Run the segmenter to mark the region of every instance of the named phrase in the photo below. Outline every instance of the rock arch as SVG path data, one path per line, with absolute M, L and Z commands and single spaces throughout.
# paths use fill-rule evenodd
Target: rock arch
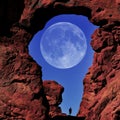
M 32 37 L 38 30 L 43 28 L 45 23 L 52 17 L 56 15 L 65 13 L 70 14 L 72 13 L 77 14 L 81 14 L 87 16 L 92 23 L 100 26 L 100 28 L 95 31 L 93 35 L 91 44 L 95 52 L 93 64 L 86 75 L 84 81 L 84 93 L 78 116 L 86 117 L 86 120 L 99 120 L 114 119 L 115 111 L 119 111 L 119 102 L 117 98 L 119 98 L 119 90 L 117 89 L 119 85 L 119 79 L 120 59 L 119 55 L 120 49 L 120 7 L 119 0 L 113 1 L 90 0 L 88 1 L 84 0 L 80 1 L 76 0 L 47 0 L 30 0 L 32 1 L 24 0 L 20 2 L 12 0 L 13 1 L 7 0 L 5 4 L 2 0 L 1 0 L 0 15 L 0 79 L 0 119 L 13 119 L 34 120 L 38 119 L 43 120 L 48 120 L 48 109 L 49 107 L 43 91 L 42 79 L 41 78 L 42 74 L 40 68 L 28 54 L 28 45 Z M 110 90 L 110 93 L 106 92 Z M 16 5 L 18 9 L 14 6 Z

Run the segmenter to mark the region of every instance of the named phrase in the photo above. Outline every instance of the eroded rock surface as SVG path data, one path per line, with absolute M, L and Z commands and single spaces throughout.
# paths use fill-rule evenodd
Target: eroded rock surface
M 3 120 L 26 120 L 47 119 L 48 113 L 48 105 L 43 92 L 42 80 L 40 79 L 41 75 L 41 70 L 31 57 L 28 55 L 27 44 L 28 40 L 31 38 L 31 34 L 30 34 L 24 30 L 19 28 L 16 28 L 17 30 L 14 29 L 15 34 L 11 37 L 7 37 L 5 36 L 0 38 L 0 119 Z
M 49 104 L 50 109 L 49 112 L 49 116 L 52 118 L 58 115 L 61 116 L 59 115 L 64 116 L 66 115 L 64 114 L 63 114 L 60 107 L 58 106 L 61 104 L 62 100 L 62 94 L 64 90 L 64 89 L 61 85 L 54 81 L 50 80 L 46 80 L 43 82 L 44 90 L 45 94 Z
M 93 64 L 90 68 L 84 80 L 84 93 L 83 98 L 78 116 L 86 116 L 86 120 L 106 120 L 108 119 L 113 120 L 118 120 L 119 117 L 116 119 L 116 111 L 119 111 L 119 106 L 118 98 L 120 97 L 119 94 L 120 91 L 118 89 L 120 84 L 118 82 L 120 79 L 119 77 L 120 71 L 119 72 L 120 66 L 120 42 L 118 37 L 119 35 L 119 30 L 120 32 L 119 26 L 115 26 L 111 28 L 113 29 L 105 30 L 104 28 L 100 28 L 95 31 L 92 37 L 91 45 L 95 51 L 94 57 Z
M 28 45 L 32 37 L 38 30 L 42 29 L 47 21 L 54 16 L 60 14 L 81 14 L 87 16 L 92 23 L 101 26 L 93 33 L 91 44 L 95 52 L 93 64 L 86 75 L 84 81 L 84 92 L 83 97 L 78 114 L 78 116 L 86 117 L 86 120 L 119 120 L 120 118 L 119 92 L 120 92 L 119 88 L 120 84 L 119 80 L 120 58 L 120 0 L 108 0 L 110 1 L 96 0 L 57 0 L 17 0 L 1 0 L 0 3 L 0 119 L 7 120 L 48 120 L 49 108 L 43 89 L 43 85 L 41 77 L 41 70 L 35 62 L 29 55 L 28 50 Z

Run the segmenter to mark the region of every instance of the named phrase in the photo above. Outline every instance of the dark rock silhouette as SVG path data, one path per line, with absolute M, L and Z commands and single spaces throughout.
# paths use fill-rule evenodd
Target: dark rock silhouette
M 94 55 L 93 63 L 89 70 L 84 79 L 84 92 L 81 104 L 80 105 L 80 109 L 77 116 L 80 117 L 84 117 L 88 120 L 115 120 L 119 119 L 119 113 L 120 109 L 119 100 L 120 96 L 119 92 L 120 84 L 120 34 L 120 1 L 118 0 L 103 1 L 89 0 L 84 0 L 80 1 L 76 0 L 30 0 L 1 0 L 0 3 L 0 119 L 3 120 L 49 120 L 49 105 L 44 92 L 43 87 L 42 77 L 42 73 L 41 69 L 29 55 L 28 50 L 28 45 L 32 37 L 38 30 L 42 29 L 47 21 L 54 16 L 60 14 L 80 14 L 88 17 L 89 20 L 94 24 L 100 26 L 94 33 L 92 36 L 91 46 L 95 52 Z M 60 119 L 64 116 L 58 116 L 57 119 Z M 71 119 L 69 116 L 64 119 Z
M 51 119 L 52 120 L 85 120 L 85 118 L 83 117 L 70 116 L 56 116 Z

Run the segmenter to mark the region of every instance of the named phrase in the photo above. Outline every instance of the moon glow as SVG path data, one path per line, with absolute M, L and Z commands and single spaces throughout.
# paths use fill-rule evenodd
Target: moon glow
M 56 68 L 63 69 L 71 68 L 75 66 L 80 63 L 83 58 L 85 55 L 87 48 L 86 38 L 82 30 L 77 26 L 71 23 L 67 22 L 59 22 L 52 25 L 46 29 L 41 38 L 40 45 L 40 47 L 41 53 L 46 62 L 50 64 L 52 66 Z

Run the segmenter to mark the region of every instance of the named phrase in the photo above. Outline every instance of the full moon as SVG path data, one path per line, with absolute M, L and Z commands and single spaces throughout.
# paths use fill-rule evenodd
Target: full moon
M 83 31 L 77 26 L 74 24 L 67 22 L 59 22 L 52 25 L 46 29 L 41 38 L 40 45 L 40 47 L 41 53 L 46 62 L 52 66 L 56 68 L 63 69 L 71 68 L 75 66 L 80 63 L 84 56 L 85 56 L 87 48 L 86 38 Z

